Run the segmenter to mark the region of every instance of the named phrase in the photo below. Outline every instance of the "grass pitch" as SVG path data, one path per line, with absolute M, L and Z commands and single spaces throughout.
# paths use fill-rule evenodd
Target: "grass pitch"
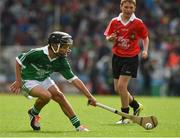
M 82 124 L 86 125 L 90 130 L 90 132 L 76 132 L 72 126 L 69 120 L 63 113 L 58 104 L 52 101 L 42 110 L 41 115 L 41 132 L 36 132 L 31 129 L 29 125 L 29 119 L 27 111 L 33 104 L 35 100 L 28 100 L 22 96 L 6 95 L 0 94 L 0 137 L 180 137 L 180 120 L 179 122 L 180 114 L 180 98 L 176 98 L 144 97 L 136 97 L 138 101 L 139 101 L 144 105 L 144 109 L 141 116 L 151 115 L 155 115 L 158 119 L 159 123 L 156 129 L 150 130 L 146 130 L 136 124 L 123 125 L 123 126 L 113 124 L 120 118 L 120 116 L 109 112 L 104 110 L 97 107 L 87 106 L 87 99 L 83 96 L 72 96 L 68 95 L 67 97 L 74 109 L 77 115 L 80 119 Z M 96 99 L 100 102 L 112 107 L 119 109 L 120 105 L 120 98 L 117 96 L 96 96 Z

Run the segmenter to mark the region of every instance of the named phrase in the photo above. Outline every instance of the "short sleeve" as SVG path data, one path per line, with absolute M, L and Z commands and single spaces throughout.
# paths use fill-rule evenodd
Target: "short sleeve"
M 140 23 L 139 21 L 138 28 L 138 34 L 140 37 L 141 38 L 146 38 L 148 35 L 148 30 L 145 24 L 141 21 Z
M 113 32 L 113 21 L 115 20 L 111 20 L 106 29 L 105 30 L 104 35 L 107 36 L 111 35 Z

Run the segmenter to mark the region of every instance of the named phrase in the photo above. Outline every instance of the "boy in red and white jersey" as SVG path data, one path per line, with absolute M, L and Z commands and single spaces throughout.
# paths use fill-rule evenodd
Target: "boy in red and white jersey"
M 118 17 L 113 18 L 108 25 L 104 33 L 104 36 L 105 34 L 107 40 L 112 42 L 113 43 L 112 54 L 113 52 L 112 62 L 112 66 L 114 82 L 115 91 L 117 91 L 121 98 L 121 106 L 122 104 L 121 110 L 122 112 L 129 113 L 129 106 L 133 108 L 134 112 L 134 115 L 139 115 L 139 114 L 142 109 L 142 105 L 135 100 L 128 90 L 128 84 L 131 79 L 132 78 L 136 78 L 137 74 L 138 64 L 138 56 L 141 51 L 139 45 L 139 40 L 142 40 L 143 44 L 142 58 L 144 58 L 144 59 L 148 57 L 148 50 L 149 42 L 148 31 L 145 25 L 142 21 L 142 20 L 136 17 L 134 13 L 135 11 L 136 5 L 136 1 L 134 0 L 121 0 L 120 4 L 120 8 L 121 12 Z M 125 124 L 129 123 L 129 120 L 123 117 L 116 123 L 119 124 Z

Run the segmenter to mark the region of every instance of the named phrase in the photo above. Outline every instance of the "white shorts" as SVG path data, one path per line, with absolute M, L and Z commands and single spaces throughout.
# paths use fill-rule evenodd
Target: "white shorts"
M 56 85 L 54 81 L 49 77 L 43 81 L 31 80 L 23 80 L 22 93 L 24 96 L 28 96 L 31 90 L 35 87 L 39 85 L 43 87 L 43 88 L 47 90 L 49 88 L 53 85 Z

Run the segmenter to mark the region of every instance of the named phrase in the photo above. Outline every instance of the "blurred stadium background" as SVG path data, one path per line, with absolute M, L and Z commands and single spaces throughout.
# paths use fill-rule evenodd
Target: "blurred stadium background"
M 111 44 L 106 41 L 103 34 L 106 27 L 111 18 L 119 15 L 119 0 L 1 0 L 0 3 L 0 53 L 0 92 L 9 92 L 9 84 L 13 82 L 15 78 L 14 73 L 15 58 L 21 51 L 25 51 L 31 48 L 39 47 L 47 45 L 47 38 L 49 33 L 55 30 L 65 31 L 72 35 L 74 40 L 74 47 L 70 56 L 69 57 L 73 70 L 86 84 L 93 94 L 114 94 L 111 73 Z M 167 96 L 180 96 L 180 17 L 180 0 L 137 0 L 137 5 L 136 16 L 141 18 L 145 23 L 149 29 L 150 41 L 150 55 L 149 59 L 145 61 L 141 61 L 137 80 L 132 80 L 129 88 L 134 90 L 136 95 Z M 70 86 L 62 77 L 53 74 L 52 76 L 57 82 L 60 88 L 67 92 L 71 92 L 75 91 Z

